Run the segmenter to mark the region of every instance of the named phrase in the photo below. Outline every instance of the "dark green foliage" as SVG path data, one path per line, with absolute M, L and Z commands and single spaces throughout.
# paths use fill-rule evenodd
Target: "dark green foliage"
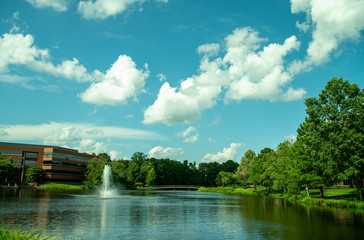
M 234 173 L 230 172 L 220 171 L 222 172 L 219 172 L 215 180 L 217 186 L 229 186 L 238 182 L 237 179 L 236 175 Z
M 106 163 L 111 165 L 114 178 L 116 182 L 123 185 L 128 188 L 133 188 L 141 186 L 166 185 L 193 185 L 216 186 L 215 178 L 220 171 L 230 172 L 231 174 L 236 171 L 239 164 L 230 160 L 222 164 L 216 163 L 205 163 L 201 164 L 197 167 L 196 163 L 189 163 L 186 159 L 184 162 L 168 159 L 153 159 L 155 158 L 148 159 L 145 154 L 138 152 L 133 155 L 131 162 L 127 162 L 123 160 L 115 161 L 109 161 L 108 158 L 101 154 L 99 158 L 92 158 L 88 165 L 88 170 L 84 184 L 90 187 L 101 185 L 101 179 L 104 167 Z M 234 176 L 234 178 L 234 184 L 236 181 Z
M 34 167 L 29 167 L 26 171 L 25 175 L 27 180 L 27 182 L 35 182 L 39 184 L 40 183 L 43 181 L 46 175 L 46 170 L 41 167 L 37 166 L 32 166 Z
M 121 160 L 117 161 L 113 161 L 111 162 L 111 166 L 114 178 L 116 181 L 117 182 L 121 184 L 129 185 L 128 178 L 127 164 L 125 161 Z
M 5 158 L 3 154 L 1 152 L 0 155 L 0 184 L 12 183 L 15 182 L 19 170 L 18 167 L 13 162 L 11 158 Z
M 309 166 L 308 170 L 319 187 L 323 196 L 322 186 L 331 184 L 336 181 L 353 179 L 359 191 L 360 199 L 362 199 L 362 192 L 364 173 L 364 108 L 364 92 L 355 84 L 351 84 L 347 81 L 341 79 L 333 78 L 320 93 L 318 98 L 309 98 L 305 100 L 307 116 L 304 123 L 299 126 L 297 140 L 301 146 L 301 151 L 307 158 L 307 162 Z
M 363 200 L 364 158 L 364 91 L 357 86 L 341 79 L 333 78 L 322 91 L 317 98 L 307 98 L 305 101 L 307 116 L 298 129 L 297 141 L 293 143 L 287 141 L 280 144 L 275 151 L 266 147 L 257 156 L 249 149 L 242 158 L 236 174 L 240 184 L 248 184 L 265 186 L 268 193 L 275 191 L 298 195 L 302 188 L 319 188 L 321 198 L 325 197 L 323 186 L 328 186 L 343 180 L 347 180 L 354 183 L 358 191 L 359 199 Z
M 96 186 L 101 184 L 101 180 L 103 172 L 104 167 L 107 162 L 107 160 L 102 158 L 99 158 L 95 157 L 90 160 L 87 166 L 88 171 L 86 173 L 86 179 L 84 182 L 84 183 L 87 187 L 91 187 Z

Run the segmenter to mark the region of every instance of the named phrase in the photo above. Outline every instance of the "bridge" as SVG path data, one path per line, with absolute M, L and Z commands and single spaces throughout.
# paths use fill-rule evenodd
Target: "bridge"
M 190 185 L 153 185 L 155 186 L 151 186 L 145 187 L 145 189 L 158 190 L 181 190 L 192 191 L 196 191 L 202 186 Z

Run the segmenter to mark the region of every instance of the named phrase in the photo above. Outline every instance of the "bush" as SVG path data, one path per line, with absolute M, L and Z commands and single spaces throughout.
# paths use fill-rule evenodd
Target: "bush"
M 40 183 L 43 181 L 46 175 L 46 170 L 41 167 L 37 166 L 33 166 L 35 167 L 31 167 L 26 170 L 26 176 L 27 182 L 35 182 L 39 184 Z

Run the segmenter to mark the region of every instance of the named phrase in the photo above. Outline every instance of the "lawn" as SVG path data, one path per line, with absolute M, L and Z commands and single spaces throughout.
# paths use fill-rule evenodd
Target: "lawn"
M 41 184 L 40 187 L 49 190 L 81 190 L 85 189 L 85 186 L 80 183 L 44 183 L 46 184 Z

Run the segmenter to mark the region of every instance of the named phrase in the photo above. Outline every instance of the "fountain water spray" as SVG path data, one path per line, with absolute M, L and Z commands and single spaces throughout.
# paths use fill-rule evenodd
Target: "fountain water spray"
M 112 173 L 111 166 L 109 165 L 105 165 L 103 172 L 102 179 L 102 184 L 100 194 L 101 192 L 101 198 L 110 198 L 114 197 L 118 195 L 117 190 L 118 189 L 115 189 L 112 178 Z

